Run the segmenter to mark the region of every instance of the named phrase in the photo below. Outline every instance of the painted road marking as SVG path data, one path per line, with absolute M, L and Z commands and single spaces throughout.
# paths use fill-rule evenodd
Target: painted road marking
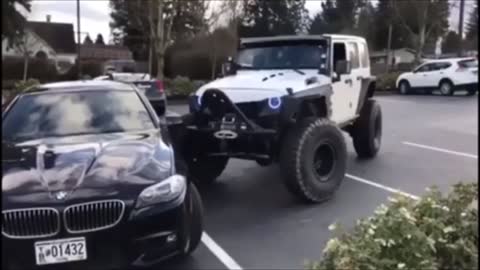
M 474 159 L 478 159 L 478 157 L 477 155 L 461 152 L 454 151 L 436 147 L 419 144 L 405 141 L 403 144 L 415 147 L 431 150 L 441 152 L 455 155 L 460 156 L 466 157 Z
M 419 200 L 419 197 L 415 195 L 393 188 L 365 179 L 353 175 L 347 174 L 345 174 L 346 177 L 352 180 L 356 181 L 372 186 L 385 190 L 392 193 L 400 194 L 404 196 L 408 197 L 415 200 Z
M 223 249 L 205 232 L 203 232 L 202 237 L 201 239 L 203 243 L 229 270 L 242 270 L 242 267 Z

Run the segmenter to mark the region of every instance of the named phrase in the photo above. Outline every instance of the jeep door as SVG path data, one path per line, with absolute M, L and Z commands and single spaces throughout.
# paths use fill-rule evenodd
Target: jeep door
M 349 74 L 335 74 L 336 78 L 332 79 L 332 85 L 333 93 L 331 98 L 332 106 L 332 111 L 331 120 L 339 124 L 348 121 L 351 117 L 349 109 L 349 104 L 351 101 L 352 93 L 351 89 L 353 82 L 351 73 Z M 347 52 L 347 44 L 344 42 L 338 41 L 332 43 L 333 66 L 333 70 L 336 71 L 337 62 L 339 61 L 350 60 Z
M 368 76 L 368 67 L 361 61 L 360 54 L 360 47 L 358 42 L 347 42 L 348 55 L 351 66 L 351 76 L 352 82 L 349 87 L 348 93 L 349 99 L 347 106 L 347 108 L 351 117 L 355 116 L 362 85 L 362 79 Z

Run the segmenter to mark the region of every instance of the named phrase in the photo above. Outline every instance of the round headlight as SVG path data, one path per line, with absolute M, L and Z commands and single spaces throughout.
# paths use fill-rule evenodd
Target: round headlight
M 272 97 L 268 99 L 268 104 L 271 109 L 278 109 L 281 105 L 281 98 L 279 97 Z

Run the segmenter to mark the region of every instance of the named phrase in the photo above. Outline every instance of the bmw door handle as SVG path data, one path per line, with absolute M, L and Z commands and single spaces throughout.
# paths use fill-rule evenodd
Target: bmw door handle
M 356 80 L 357 79 L 359 81 L 363 79 L 363 77 L 361 76 L 357 76 Z
M 352 79 L 347 79 L 346 78 L 345 83 L 348 84 L 352 85 L 353 83 Z

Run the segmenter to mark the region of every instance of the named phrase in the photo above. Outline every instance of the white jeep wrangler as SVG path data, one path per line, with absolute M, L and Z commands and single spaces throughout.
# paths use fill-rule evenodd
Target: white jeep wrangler
M 230 157 L 253 160 L 263 166 L 279 161 L 286 187 L 295 195 L 309 202 L 320 202 L 330 198 L 343 180 L 346 169 L 346 147 L 341 128 L 352 136 L 355 149 L 359 157 L 370 158 L 375 156 L 380 147 L 382 122 L 380 106 L 372 99 L 375 88 L 375 80 L 370 74 L 368 49 L 365 39 L 356 36 L 336 35 L 315 36 L 282 36 L 241 39 L 236 57 L 224 65 L 224 77 L 204 85 L 190 97 L 190 113 L 183 118 L 186 132 L 181 151 L 191 175 L 201 184 L 213 182 L 224 170 Z

